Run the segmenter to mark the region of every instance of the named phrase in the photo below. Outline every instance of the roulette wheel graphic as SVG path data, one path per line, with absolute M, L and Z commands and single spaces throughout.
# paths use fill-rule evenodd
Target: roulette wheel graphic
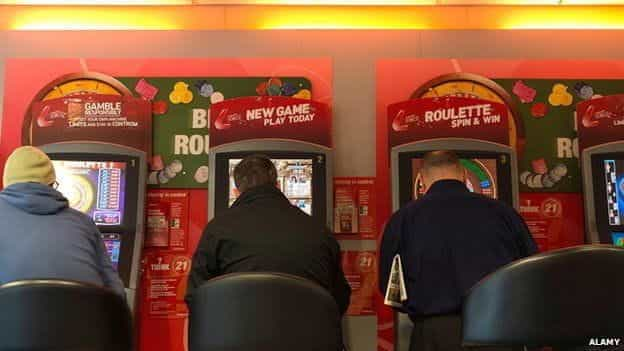
M 59 191 L 67 198 L 70 207 L 87 214 L 94 205 L 95 201 L 96 188 L 94 190 L 92 183 L 83 177 L 78 175 L 70 175 L 65 178 L 63 182 L 59 183 Z

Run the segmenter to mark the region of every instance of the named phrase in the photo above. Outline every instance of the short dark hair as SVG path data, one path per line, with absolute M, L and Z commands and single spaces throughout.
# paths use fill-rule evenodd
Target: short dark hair
M 423 162 L 423 170 L 426 172 L 432 169 L 439 168 L 445 168 L 456 167 L 457 169 L 461 169 L 461 165 L 458 157 L 455 152 L 447 150 L 441 150 L 437 151 L 432 151 L 425 154 Z
M 277 170 L 270 158 L 264 155 L 256 154 L 243 158 L 236 166 L 233 173 L 235 185 L 241 193 L 255 187 L 266 185 L 275 185 L 277 182 Z

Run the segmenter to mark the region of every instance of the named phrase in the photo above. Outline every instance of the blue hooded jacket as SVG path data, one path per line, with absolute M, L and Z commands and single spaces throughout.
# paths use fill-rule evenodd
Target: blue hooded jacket
M 68 202 L 61 193 L 48 186 L 37 183 L 16 183 L 0 191 L 0 268 L 0 284 L 22 279 L 63 279 L 80 281 L 110 288 L 125 299 L 124 287 L 117 273 L 113 268 L 100 234 L 92 220 L 84 214 L 68 207 Z

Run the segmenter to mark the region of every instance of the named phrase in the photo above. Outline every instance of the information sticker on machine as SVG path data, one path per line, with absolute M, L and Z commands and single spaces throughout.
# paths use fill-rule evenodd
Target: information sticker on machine
M 142 289 L 143 293 L 144 313 L 146 313 L 148 318 L 185 318 L 188 314 L 188 310 L 184 298 L 186 292 L 187 278 L 191 264 L 191 260 L 188 256 L 159 252 L 151 252 L 144 255 L 143 264 L 143 280 Z

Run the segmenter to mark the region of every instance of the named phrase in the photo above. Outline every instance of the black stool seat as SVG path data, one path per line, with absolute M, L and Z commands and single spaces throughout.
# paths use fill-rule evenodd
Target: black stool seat
M 93 351 L 132 351 L 132 341 L 131 314 L 124 300 L 110 290 L 78 282 L 55 280 L 28 280 L 8 283 L 0 286 L 0 351 L 38 351 L 43 350 L 82 351 L 86 350 Z
M 584 245 L 540 254 L 514 262 L 496 271 L 477 284 L 470 292 L 464 304 L 463 319 L 463 341 L 466 346 L 487 345 L 516 346 L 587 346 L 591 338 L 624 337 L 624 249 L 608 245 Z
M 189 346 L 191 351 L 334 351 L 341 348 L 340 323 L 341 318 L 335 301 L 327 291 L 315 283 L 301 278 L 283 274 L 265 273 L 242 273 L 227 275 L 208 281 L 193 293 L 190 308 Z

